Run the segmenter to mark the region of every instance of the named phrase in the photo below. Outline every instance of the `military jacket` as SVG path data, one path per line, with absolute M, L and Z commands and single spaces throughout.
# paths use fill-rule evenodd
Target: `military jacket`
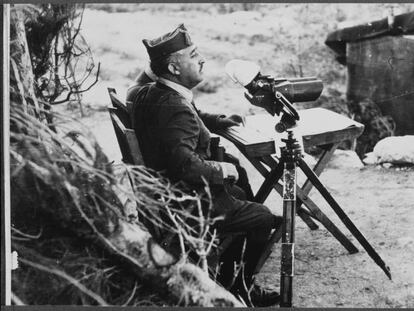
M 145 164 L 149 167 L 159 171 L 165 171 L 167 176 L 174 181 L 184 181 L 190 184 L 201 184 L 203 176 L 209 184 L 223 184 L 223 173 L 220 163 L 211 160 L 210 143 L 211 136 L 209 129 L 213 130 L 220 115 L 202 113 L 195 108 L 194 103 L 190 103 L 178 92 L 159 82 L 154 82 L 143 85 L 136 85 L 128 90 L 127 100 L 133 103 L 131 115 L 133 127 L 139 142 Z

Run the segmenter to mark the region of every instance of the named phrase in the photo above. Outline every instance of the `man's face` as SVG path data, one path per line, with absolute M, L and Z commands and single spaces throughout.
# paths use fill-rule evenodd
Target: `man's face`
M 197 47 L 194 45 L 192 45 L 178 52 L 177 51 L 175 64 L 177 65 L 179 72 L 177 78 L 182 85 L 190 89 L 194 88 L 197 85 L 203 80 L 203 64 L 205 63 L 204 59 L 198 51 Z

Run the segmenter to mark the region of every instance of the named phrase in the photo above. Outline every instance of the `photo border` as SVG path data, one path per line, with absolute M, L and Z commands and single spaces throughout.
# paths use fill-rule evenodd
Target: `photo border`
M 2 127 L 1 150 L 3 160 L 1 164 L 1 208 L 1 226 L 2 230 L 1 235 L 1 305 L 11 305 L 11 250 L 10 197 L 10 177 L 9 144 L 9 57 L 10 13 L 10 4 L 3 4 L 1 7 L 1 13 L 3 20 L 1 33 L 3 45 L 1 50 L 2 68 L 1 81 L 2 107 L 1 111 Z
M 2 108 L 0 112 L 2 123 L 2 134 L 0 146 L 2 155 L 1 172 L 1 225 L 2 229 L 1 236 L 1 310 L 9 311 L 13 310 L 64 311 L 70 311 L 88 308 L 89 311 L 102 310 L 106 311 L 125 310 L 132 310 L 141 309 L 141 307 L 132 307 L 112 306 L 106 307 L 73 305 L 49 306 L 32 305 L 22 306 L 11 305 L 11 234 L 10 211 L 10 172 L 9 141 L 10 133 L 9 110 L 10 106 L 9 101 L 9 81 L 10 77 L 9 72 L 10 10 L 10 5 L 14 4 L 65 3 L 68 1 L 62 0 L 41 1 L 7 0 L 1 4 L 1 14 L 3 18 L 1 33 L 3 45 L 1 52 L 2 65 L 1 84 L 0 88 L 2 96 Z M 241 3 L 245 2 L 262 3 L 305 3 L 300 0 L 278 1 L 265 0 L 263 1 L 247 1 L 229 0 L 225 1 L 215 0 L 211 1 L 199 0 L 190 1 L 182 0 L 170 0 L 166 1 L 152 0 L 146 0 L 138 3 L 157 3 L 163 2 L 168 3 Z M 108 0 L 92 1 L 82 1 L 77 0 L 76 3 L 137 3 L 139 2 L 133 0 L 115 1 Z M 413 3 L 409 0 L 398 1 L 396 0 L 385 1 L 365 0 L 360 3 Z M 345 3 L 345 1 L 334 1 L 314 0 L 304 2 L 311 3 Z M 356 310 L 366 310 L 369 308 L 341 308 L 341 311 Z M 153 311 L 158 311 L 161 307 L 142 307 L 142 309 Z M 166 310 L 181 310 L 181 307 L 162 307 Z M 197 307 L 186 307 L 187 310 L 200 310 L 205 308 Z M 337 310 L 340 308 L 317 308 L 317 310 Z M 294 308 L 299 311 L 312 310 L 312 308 Z M 218 308 L 208 308 L 210 309 L 226 310 L 235 308 Z M 401 308 L 385 308 L 381 310 L 395 310 Z M 247 310 L 256 308 L 244 308 Z M 279 308 L 287 310 L 291 308 Z

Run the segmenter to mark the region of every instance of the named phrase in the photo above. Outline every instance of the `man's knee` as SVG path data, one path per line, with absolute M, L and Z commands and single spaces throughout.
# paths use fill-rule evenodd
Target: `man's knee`
M 257 210 L 260 214 L 260 221 L 263 225 L 263 226 L 272 228 L 278 228 L 282 225 L 283 221 L 283 217 L 273 214 L 267 206 L 260 204 L 256 203 L 257 205 Z
M 274 216 L 269 209 L 269 208 L 264 205 L 257 203 L 253 203 L 251 207 L 252 209 L 252 217 L 255 221 L 258 227 L 261 228 L 265 229 L 272 228 L 274 223 Z

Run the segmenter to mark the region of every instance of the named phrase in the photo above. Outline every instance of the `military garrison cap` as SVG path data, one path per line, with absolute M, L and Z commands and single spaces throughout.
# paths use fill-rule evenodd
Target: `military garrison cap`
M 151 61 L 161 58 L 178 51 L 186 48 L 192 45 L 191 39 L 184 24 L 180 24 L 175 30 L 160 37 L 151 40 L 147 39 L 142 40 L 144 45 L 145 45 Z

